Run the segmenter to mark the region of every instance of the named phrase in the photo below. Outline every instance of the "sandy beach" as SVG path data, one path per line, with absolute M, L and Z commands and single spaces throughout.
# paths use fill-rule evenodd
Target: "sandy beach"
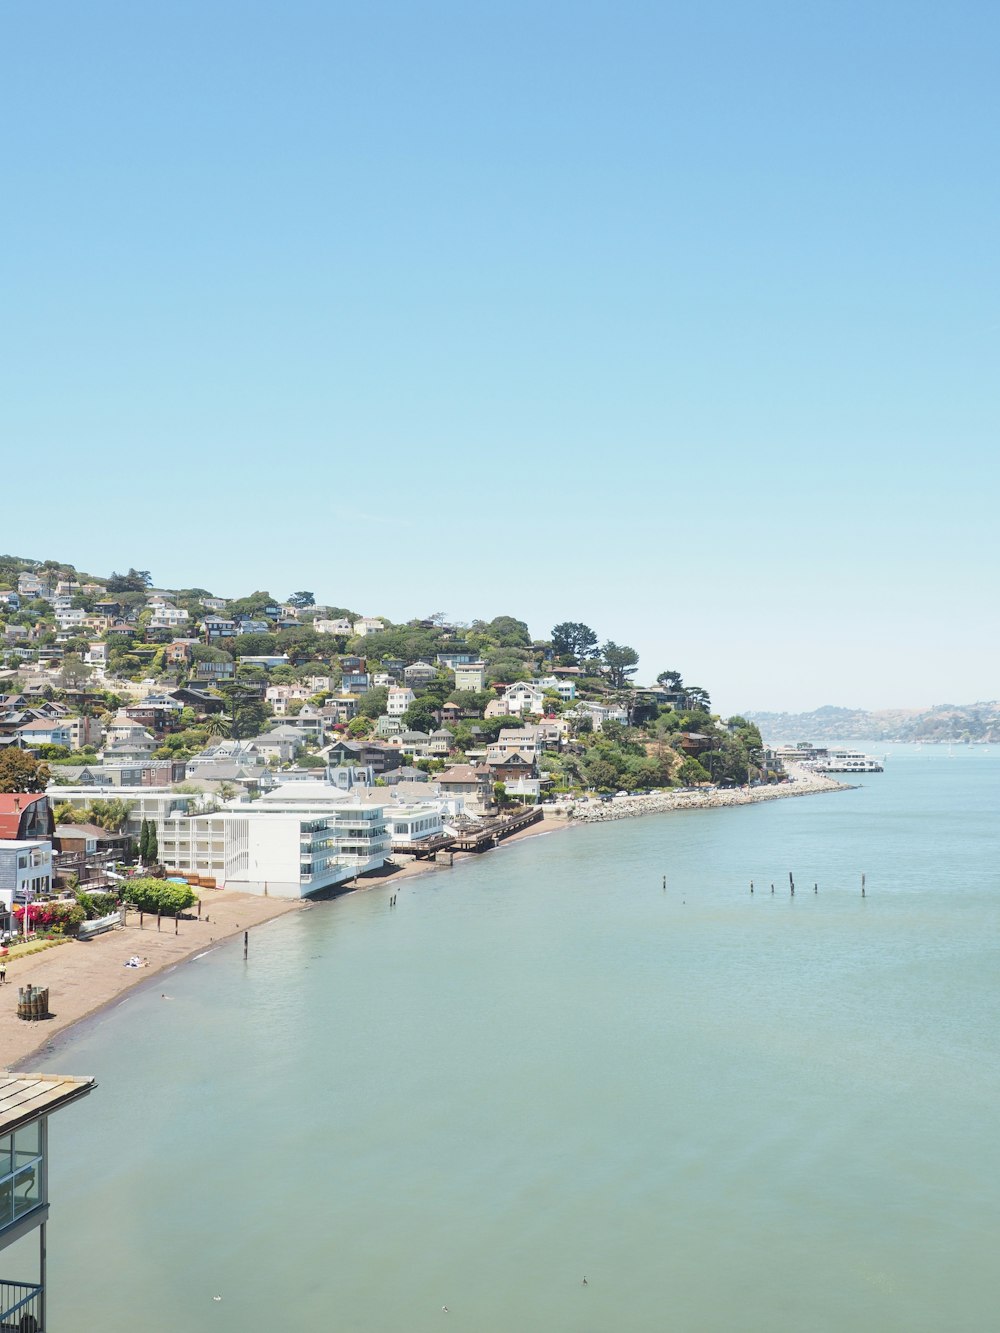
M 147 915 L 141 929 L 137 912 L 129 911 L 127 925 L 84 942 L 71 940 L 47 951 L 8 961 L 6 985 L 0 986 L 0 1067 L 21 1068 L 66 1029 L 118 999 L 125 992 L 220 941 L 302 907 L 302 902 L 217 890 L 202 899 L 202 920 L 180 918 L 175 935 L 173 919 L 164 918 L 157 932 L 156 918 Z M 21 1021 L 16 1015 L 18 988 L 29 984 L 50 989 L 51 1018 L 36 1022 Z M 124 965 L 133 954 L 148 960 L 148 966 L 132 969 Z

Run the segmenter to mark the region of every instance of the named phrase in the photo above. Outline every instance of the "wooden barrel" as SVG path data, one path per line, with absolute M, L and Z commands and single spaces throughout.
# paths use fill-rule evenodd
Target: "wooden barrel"
M 17 1017 L 26 1021 L 36 1021 L 47 1018 L 49 1014 L 48 1002 L 49 998 L 49 989 L 36 987 L 30 985 L 18 989 Z

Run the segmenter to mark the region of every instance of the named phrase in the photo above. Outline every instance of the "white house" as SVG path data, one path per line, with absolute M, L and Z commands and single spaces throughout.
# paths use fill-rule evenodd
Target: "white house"
M 365 617 L 355 621 L 353 625 L 353 632 L 356 637 L 364 637 L 371 633 L 379 632 L 385 630 L 385 623 L 381 620 L 377 618 L 371 618 Z
M 410 805 L 397 808 L 385 807 L 385 818 L 394 850 L 419 850 L 422 845 L 444 832 L 442 809 L 429 805 Z
M 271 707 L 275 715 L 279 717 L 287 716 L 290 704 L 294 702 L 306 702 L 313 692 L 306 684 L 289 684 L 285 685 L 272 685 L 267 687 L 265 691 L 265 700 Z
M 415 701 L 416 696 L 413 690 L 408 687 L 391 686 L 388 690 L 388 696 L 386 708 L 389 717 L 401 717 Z
M 153 607 L 149 625 L 153 629 L 164 629 L 175 631 L 186 625 L 190 619 L 189 612 L 181 608 L 177 608 L 167 603 L 160 603 Z
M 312 623 L 312 628 L 316 633 L 339 635 L 348 635 L 352 633 L 352 624 L 350 620 L 342 619 L 315 619 Z
M 566 719 L 581 720 L 589 717 L 594 730 L 601 730 L 605 721 L 611 720 L 627 726 L 628 720 L 627 710 L 618 705 L 608 705 L 590 701 L 581 701 L 572 709 L 563 714 Z
M 544 691 L 555 691 L 563 702 L 572 702 L 576 696 L 576 686 L 574 681 L 553 676 L 536 679 L 531 682 L 535 687 Z
M 517 682 L 507 688 L 501 698 L 506 713 L 513 716 L 519 716 L 525 713 L 541 716 L 544 712 L 546 707 L 543 692 L 533 685 L 526 682 Z

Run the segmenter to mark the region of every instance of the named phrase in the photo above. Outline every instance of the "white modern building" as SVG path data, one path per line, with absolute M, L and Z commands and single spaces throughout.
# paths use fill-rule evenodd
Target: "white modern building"
M 325 811 L 308 810 L 308 804 L 290 791 L 283 801 L 257 803 L 188 818 L 175 816 L 166 820 L 159 836 L 160 861 L 176 872 L 214 876 L 218 886 L 251 893 L 288 898 L 303 897 L 382 866 L 391 844 L 381 806 L 363 807 L 350 802 L 331 803 Z
M 386 706 L 386 712 L 389 717 L 401 717 L 415 701 L 416 696 L 413 690 L 408 687 L 401 687 L 393 686 L 389 688 Z

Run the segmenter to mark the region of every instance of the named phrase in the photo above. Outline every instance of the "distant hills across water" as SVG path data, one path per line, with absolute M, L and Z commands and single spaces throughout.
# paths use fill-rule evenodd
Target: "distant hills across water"
M 1000 701 L 989 701 L 963 705 L 943 704 L 926 709 L 893 709 L 870 711 L 825 705 L 810 712 L 797 713 L 747 712 L 742 715 L 758 726 L 766 743 L 780 745 L 804 741 L 817 743 L 859 740 L 942 742 L 1000 742 Z

